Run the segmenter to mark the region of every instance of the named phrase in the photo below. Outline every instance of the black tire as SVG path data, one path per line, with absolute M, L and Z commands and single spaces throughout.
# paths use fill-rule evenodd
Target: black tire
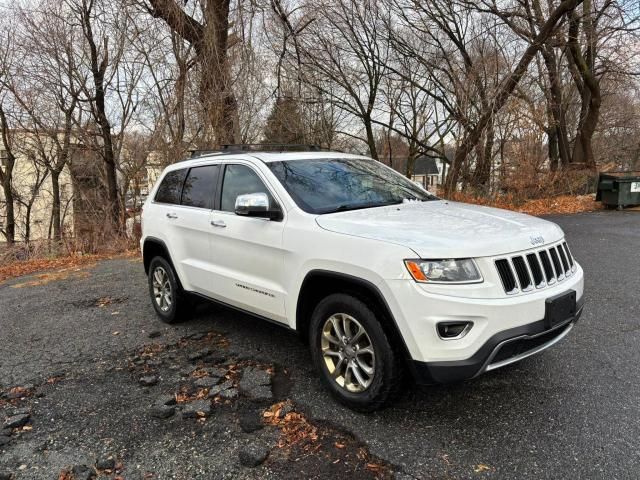
M 170 324 L 188 319 L 191 313 L 191 305 L 190 300 L 180 285 L 175 272 L 170 262 L 160 256 L 155 256 L 150 263 L 148 277 L 148 283 L 150 298 L 157 315 L 161 321 Z M 169 289 L 169 293 L 171 297 L 170 305 L 168 305 L 165 298 L 164 302 L 157 299 L 157 293 L 154 287 L 154 280 L 156 273 L 160 274 L 160 272 L 165 272 L 166 276 L 165 289 Z
M 365 412 L 371 412 L 384 406 L 391 400 L 397 397 L 402 388 L 404 379 L 404 368 L 401 356 L 388 337 L 375 313 L 361 299 L 345 294 L 332 294 L 320 301 L 313 312 L 310 325 L 309 339 L 313 361 L 323 383 L 338 401 L 354 410 Z M 371 382 L 364 390 L 356 392 L 350 391 L 330 374 L 329 368 L 336 367 L 336 363 L 328 367 L 323 351 L 323 330 L 332 317 L 341 314 L 345 314 L 353 319 L 366 331 L 367 338 L 364 344 L 372 346 L 375 356 L 370 361 L 374 367 L 373 376 L 367 379 Z M 339 380 L 347 383 L 346 373 Z M 333 357 L 329 357 L 329 362 L 334 361 Z M 331 330 L 332 339 L 335 330 Z M 341 352 L 347 347 L 341 346 Z M 325 340 L 325 348 L 329 345 Z

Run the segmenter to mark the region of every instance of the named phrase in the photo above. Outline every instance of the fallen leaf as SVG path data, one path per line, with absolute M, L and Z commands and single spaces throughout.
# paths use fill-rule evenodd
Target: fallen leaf
M 474 472 L 476 473 L 480 473 L 493 470 L 493 468 L 488 465 L 484 464 L 481 463 L 474 467 Z

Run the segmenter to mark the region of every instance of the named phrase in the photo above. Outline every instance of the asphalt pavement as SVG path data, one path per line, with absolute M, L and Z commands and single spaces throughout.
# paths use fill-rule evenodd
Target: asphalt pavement
M 202 308 L 195 319 L 172 327 L 159 323 L 149 302 L 142 263 L 129 259 L 108 260 L 43 284 L 24 284 L 38 277 L 15 279 L 0 285 L 0 392 L 6 396 L 0 403 L 0 417 L 30 410 L 30 428 L 13 430 L 9 443 L 0 447 L 0 475 L 11 474 L 17 479 L 58 478 L 60 472 L 75 465 L 94 465 L 99 458 L 113 454 L 122 464 L 124 478 L 359 478 L 391 475 L 401 478 L 640 479 L 640 212 L 606 211 L 548 218 L 563 227 L 573 254 L 585 271 L 585 308 L 581 320 L 566 339 L 542 354 L 463 383 L 443 386 L 409 388 L 399 401 L 387 409 L 368 415 L 355 413 L 337 404 L 325 391 L 313 371 L 308 351 L 295 335 L 283 329 L 220 307 Z M 236 365 L 268 365 L 282 374 L 272 402 L 224 403 L 210 421 L 150 418 L 148 409 L 158 395 L 182 388 L 179 374 L 193 359 L 193 352 L 215 337 L 216 365 L 225 367 L 234 379 Z M 278 430 L 266 428 L 250 434 L 236 425 L 247 404 L 259 413 L 271 403 L 288 399 L 323 433 L 317 448 L 283 455 Z M 257 468 L 244 466 L 237 452 L 258 442 L 270 450 L 269 458 Z M 323 449 L 340 448 L 343 436 L 367 459 L 361 465 L 355 457 L 322 456 Z M 148 371 L 158 376 L 158 386 L 140 387 L 138 377 Z M 27 386 L 24 400 L 6 398 L 15 386 Z M 154 364 L 140 352 L 151 352 L 150 344 L 163 346 Z

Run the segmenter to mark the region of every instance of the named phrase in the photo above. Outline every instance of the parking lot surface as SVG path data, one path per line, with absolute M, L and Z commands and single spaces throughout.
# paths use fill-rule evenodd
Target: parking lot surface
M 17 479 L 53 479 L 76 469 L 76 479 L 98 466 L 104 478 L 206 479 L 219 478 L 532 478 L 636 479 L 640 477 L 640 212 L 601 212 L 549 218 L 563 227 L 573 254 L 585 270 L 586 304 L 582 318 L 567 338 L 547 352 L 464 383 L 442 386 L 409 388 L 399 401 L 387 409 L 369 415 L 357 414 L 337 404 L 320 385 L 305 346 L 292 332 L 221 307 L 201 307 L 194 319 L 171 327 L 158 322 L 150 305 L 142 264 L 136 259 L 115 259 L 55 276 L 33 276 L 0 283 L 0 440 L 0 477 L 12 475 Z M 213 377 L 229 383 L 225 395 L 212 397 L 210 412 L 194 406 L 212 389 L 205 382 Z M 1 431 L 4 419 L 26 415 L 23 425 Z M 177 406 L 166 405 L 160 400 L 167 394 L 179 399 Z M 259 422 L 254 430 L 246 425 Z

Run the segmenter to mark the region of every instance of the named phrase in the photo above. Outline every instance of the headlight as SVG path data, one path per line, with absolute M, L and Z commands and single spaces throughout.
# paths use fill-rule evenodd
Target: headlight
M 473 259 L 455 259 L 427 260 L 417 259 L 415 260 L 405 260 L 405 264 L 415 281 L 422 283 L 475 283 L 482 282 L 482 277 Z

